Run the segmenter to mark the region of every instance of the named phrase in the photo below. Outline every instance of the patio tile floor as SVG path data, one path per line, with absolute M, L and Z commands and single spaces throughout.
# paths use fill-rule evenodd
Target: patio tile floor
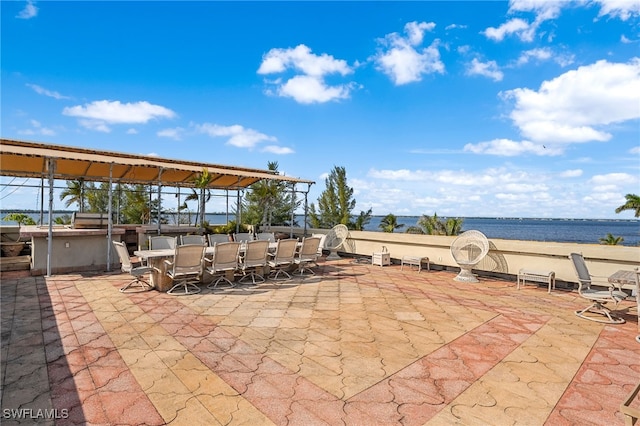
M 2 326 L 1 404 L 3 424 L 64 424 L 351 425 L 508 425 L 623 425 L 620 403 L 640 380 L 640 345 L 633 338 L 638 334 L 634 303 L 630 299 L 619 306 L 628 323 L 620 325 L 604 325 L 580 319 L 572 313 L 587 303 L 574 292 L 557 290 L 548 295 L 544 287 L 516 290 L 515 283 L 483 278 L 476 284 L 454 282 L 452 272 L 400 270 L 400 265 L 382 267 L 342 260 L 320 262 L 317 277 L 202 292 L 198 295 L 175 297 L 157 291 L 124 295 L 117 290 L 130 279 L 125 274 L 73 274 L 48 277 L 4 277 L 0 286 Z

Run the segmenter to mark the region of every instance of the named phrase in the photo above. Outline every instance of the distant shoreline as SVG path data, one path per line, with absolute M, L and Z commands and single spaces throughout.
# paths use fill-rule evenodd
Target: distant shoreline
M 486 219 L 495 220 L 528 220 L 551 221 L 610 221 L 633 222 L 638 222 L 640 225 L 640 219 L 628 218 L 569 218 L 523 217 L 512 217 L 468 216 L 438 216 L 441 218 L 459 218 L 465 220 L 482 220 Z M 0 219 L 7 214 L 12 213 L 39 214 L 41 210 L 29 209 L 0 209 Z M 71 215 L 78 210 L 54 210 L 51 212 L 58 215 L 63 214 L 67 214 Z M 419 214 L 417 215 L 396 215 L 396 218 L 418 218 L 424 215 Z M 206 215 L 226 215 L 226 212 L 207 212 Z M 386 214 L 379 215 L 372 215 L 371 217 L 381 218 L 386 216 Z M 303 216 L 305 213 L 296 213 L 296 216 Z M 164 214 L 175 214 L 175 212 L 167 212 Z M 48 214 L 48 209 L 43 212 Z

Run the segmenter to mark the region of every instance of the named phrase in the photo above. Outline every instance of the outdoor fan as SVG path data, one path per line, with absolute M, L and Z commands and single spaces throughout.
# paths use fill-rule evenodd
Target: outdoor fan
M 475 230 L 470 230 L 459 235 L 453 242 L 450 249 L 452 256 L 461 269 L 459 274 L 454 279 L 455 281 L 468 282 L 478 282 L 476 276 L 472 273 L 472 269 L 485 257 L 489 250 L 489 242 L 484 234 Z
M 341 258 L 337 253 L 337 251 L 342 245 L 347 237 L 349 232 L 347 227 L 343 224 L 339 224 L 332 228 L 326 236 L 324 248 L 330 251 L 330 253 L 327 257 L 327 260 L 336 260 Z

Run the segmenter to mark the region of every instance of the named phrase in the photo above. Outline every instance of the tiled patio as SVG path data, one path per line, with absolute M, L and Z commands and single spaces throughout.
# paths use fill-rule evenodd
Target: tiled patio
M 627 324 L 608 326 L 580 319 L 572 311 L 587 305 L 575 292 L 530 287 L 517 291 L 514 282 L 481 279 L 480 284 L 456 283 L 451 272 L 401 270 L 399 265 L 381 267 L 344 260 L 321 262 L 317 278 L 229 290 L 204 291 L 194 296 L 176 297 L 157 292 L 122 294 L 117 289 L 129 280 L 123 273 L 1 279 L 2 339 L 2 425 L 17 424 L 16 416 L 29 416 L 22 424 L 32 424 L 35 418 L 43 424 L 310 425 L 449 425 L 623 425 L 620 403 L 640 380 L 640 345 L 634 339 L 638 332 L 633 301 L 623 302 Z

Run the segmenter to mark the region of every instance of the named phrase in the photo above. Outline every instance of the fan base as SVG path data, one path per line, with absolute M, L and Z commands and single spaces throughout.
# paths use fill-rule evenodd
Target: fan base
M 329 260 L 338 260 L 342 258 L 338 255 L 336 250 L 332 250 L 329 255 L 328 255 L 326 259 Z
M 475 277 L 477 276 L 473 274 L 470 269 L 466 269 L 462 268 L 459 274 L 454 278 L 454 281 L 476 283 L 480 281 Z

